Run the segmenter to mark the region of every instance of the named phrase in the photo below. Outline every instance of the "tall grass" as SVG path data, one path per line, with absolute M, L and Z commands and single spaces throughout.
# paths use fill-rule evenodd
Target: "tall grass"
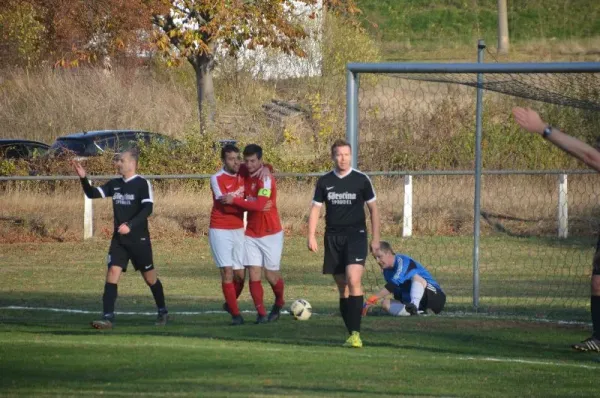
M 0 242 L 13 242 L 26 240 L 59 241 L 81 239 L 83 224 L 83 194 L 76 180 L 55 188 L 51 195 L 39 189 L 40 184 L 29 182 L 13 184 L 0 195 Z M 558 180 L 556 176 L 497 176 L 487 175 L 483 177 L 482 196 L 482 210 L 486 216 L 482 222 L 483 234 L 499 234 L 515 236 L 557 236 Z M 473 178 L 462 176 L 422 176 L 413 178 L 413 231 L 415 235 L 445 235 L 468 236 L 473 232 Z M 208 187 L 155 182 L 155 210 L 150 223 L 153 236 L 160 238 L 171 238 L 207 235 L 212 198 Z M 597 206 L 600 196 L 600 186 L 597 175 L 569 176 L 569 228 L 571 235 L 580 236 L 597 234 L 599 217 Z M 306 234 L 308 211 L 316 179 L 279 178 L 278 183 L 278 208 L 287 235 L 302 235 Z M 404 186 L 402 177 L 375 177 L 374 182 L 380 207 L 384 235 L 400 235 L 402 230 Z M 108 239 L 112 232 L 112 210 L 110 200 L 95 200 L 94 205 L 96 235 Z

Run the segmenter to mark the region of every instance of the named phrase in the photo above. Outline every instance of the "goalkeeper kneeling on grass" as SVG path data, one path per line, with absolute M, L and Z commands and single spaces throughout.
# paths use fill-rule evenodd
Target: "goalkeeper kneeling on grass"
M 395 254 L 389 242 L 381 241 L 379 249 L 373 254 L 381 269 L 386 283 L 385 287 L 376 294 L 370 296 L 364 306 L 363 316 L 367 314 L 368 309 L 381 301 L 382 308 L 393 316 L 405 316 L 416 315 L 430 310 L 436 314 L 441 313 L 446 301 L 446 297 L 439 284 L 423 266 L 410 257 L 402 254 Z M 393 293 L 393 299 L 385 298 Z

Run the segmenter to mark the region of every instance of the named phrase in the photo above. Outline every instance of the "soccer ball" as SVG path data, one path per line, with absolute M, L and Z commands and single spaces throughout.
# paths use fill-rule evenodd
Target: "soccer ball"
M 300 320 L 304 321 L 309 319 L 312 314 L 312 308 L 311 304 L 307 301 L 303 299 L 298 299 L 292 303 L 290 308 L 290 312 L 296 320 Z

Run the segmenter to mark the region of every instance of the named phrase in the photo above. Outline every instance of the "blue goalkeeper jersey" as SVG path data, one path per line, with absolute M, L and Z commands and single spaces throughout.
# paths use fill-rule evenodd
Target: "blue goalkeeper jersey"
M 383 276 L 387 283 L 385 287 L 392 292 L 396 298 L 406 303 L 410 301 L 411 280 L 414 275 L 418 275 L 424 279 L 430 285 L 441 291 L 443 291 L 438 283 L 422 265 L 410 257 L 402 254 L 396 254 L 393 268 L 388 268 L 383 270 Z M 393 286 L 393 291 L 389 289 Z

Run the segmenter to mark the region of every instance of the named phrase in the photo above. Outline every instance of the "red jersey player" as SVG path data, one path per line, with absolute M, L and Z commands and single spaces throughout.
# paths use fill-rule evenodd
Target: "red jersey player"
M 223 168 L 211 177 L 211 189 L 213 193 L 213 206 L 211 212 L 209 230 L 209 243 L 214 260 L 221 273 L 223 295 L 226 301 L 224 307 L 232 316 L 232 325 L 239 325 L 244 323 L 240 313 L 237 300 L 243 289 L 245 276 L 245 270 L 243 265 L 244 231 L 243 210 L 238 207 L 221 204 L 220 199 L 227 194 L 244 198 L 244 178 L 239 175 L 240 165 L 239 149 L 232 145 L 225 145 L 221 151 L 221 156 Z
M 244 265 L 249 269 L 250 277 L 250 292 L 258 313 L 256 324 L 277 321 L 284 303 L 284 284 L 280 271 L 280 265 L 283 246 L 283 233 L 276 204 L 277 191 L 274 177 L 270 175 L 261 177 L 249 177 L 245 179 L 244 198 L 233 194 L 225 195 L 220 202 L 224 204 L 231 204 L 248 211 L 248 223 L 246 229 L 244 247 Z M 254 143 L 246 146 L 243 152 L 245 163 L 249 173 L 253 175 L 263 167 L 262 154 L 262 148 Z M 275 296 L 275 302 L 270 313 L 267 317 L 263 302 L 263 290 L 261 282 L 262 274 L 262 268 L 264 268 L 266 278 L 271 286 Z

